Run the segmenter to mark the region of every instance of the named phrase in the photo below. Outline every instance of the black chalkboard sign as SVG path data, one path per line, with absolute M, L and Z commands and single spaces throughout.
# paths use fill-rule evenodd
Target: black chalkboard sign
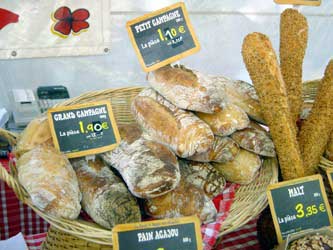
M 113 250 L 127 250 L 131 249 L 140 250 L 203 250 L 200 229 L 200 222 L 198 218 L 194 216 L 190 217 L 187 217 L 172 219 L 152 221 L 136 223 L 116 225 L 113 229 Z
M 281 4 L 287 4 L 302 5 L 313 6 L 317 6 L 321 5 L 321 0 L 274 0 L 276 3 Z
M 184 3 L 178 3 L 132 20 L 127 23 L 127 29 L 132 43 L 139 58 L 141 65 L 146 72 L 151 71 L 181 59 L 196 52 L 200 49 L 200 46 L 194 32 L 187 13 L 185 7 Z
M 328 179 L 332 190 L 333 192 L 333 169 L 328 169 L 326 172 Z
M 278 239 L 280 243 L 290 234 L 309 229 L 315 229 L 332 225 L 332 215 L 323 183 L 322 177 L 319 175 L 315 175 L 289 181 L 285 181 L 280 183 L 269 185 L 267 191 L 268 199 Z
M 100 153 L 112 150 L 120 141 L 120 137 L 112 111 L 111 105 L 107 100 L 106 102 L 90 103 L 86 104 L 69 106 L 53 108 L 48 110 L 48 117 L 51 129 L 52 136 L 55 147 L 65 154 L 70 158 Z

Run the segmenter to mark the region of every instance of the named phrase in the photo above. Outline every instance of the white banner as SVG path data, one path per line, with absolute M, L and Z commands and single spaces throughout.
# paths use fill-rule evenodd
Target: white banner
M 71 0 L 30 0 L 26 1 L 18 0 L 0 0 L 0 59 L 28 58 L 35 57 L 69 56 L 107 54 L 110 50 L 111 37 L 110 4 L 110 0 L 97 0 L 93 1 Z

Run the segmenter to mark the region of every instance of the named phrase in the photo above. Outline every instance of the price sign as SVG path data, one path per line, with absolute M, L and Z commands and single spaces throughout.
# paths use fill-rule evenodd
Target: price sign
M 320 6 L 321 4 L 321 0 L 274 0 L 276 3 L 281 4 L 286 4 L 301 5 L 316 6 Z
M 142 250 L 203 250 L 200 229 L 200 222 L 198 218 L 194 216 L 190 217 L 187 217 L 172 219 L 152 221 L 136 223 L 116 225 L 112 230 L 113 238 L 113 250 L 127 250 L 131 249 Z
M 326 173 L 328 177 L 329 182 L 332 190 L 333 192 L 333 169 L 328 169 L 326 172 Z
M 112 111 L 111 104 L 107 101 L 103 102 L 93 103 L 54 108 L 48 110 L 48 117 L 54 144 L 57 149 L 64 153 L 70 158 L 100 153 L 111 150 L 120 142 L 120 137 Z
M 184 57 L 192 54 L 196 52 L 200 49 L 200 46 L 194 32 L 187 13 L 185 7 L 184 3 L 178 3 L 132 20 L 127 23 L 127 29 L 132 43 L 139 58 L 140 63 L 146 72 L 151 71 L 176 61 Z
M 290 234 L 309 229 L 315 229 L 332 225 L 332 215 L 321 176 L 319 175 L 314 175 L 289 181 L 285 181 L 280 183 L 269 185 L 267 191 L 268 199 L 279 243 L 280 243 Z

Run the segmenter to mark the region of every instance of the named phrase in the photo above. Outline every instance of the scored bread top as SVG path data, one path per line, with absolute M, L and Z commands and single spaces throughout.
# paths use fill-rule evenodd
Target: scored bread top
M 148 75 L 148 81 L 152 87 L 169 101 L 178 107 L 183 109 L 208 113 L 213 113 L 219 110 L 225 99 L 222 93 L 217 90 L 217 86 L 214 78 L 203 74 L 199 72 L 190 70 L 183 67 L 172 67 L 168 65 L 153 72 Z

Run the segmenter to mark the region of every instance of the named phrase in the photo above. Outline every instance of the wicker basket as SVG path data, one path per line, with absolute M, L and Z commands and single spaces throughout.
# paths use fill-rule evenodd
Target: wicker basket
M 4 168 L 0 167 L 0 178 L 13 188 L 19 199 L 28 205 L 39 215 L 51 224 L 48 237 L 44 245 L 44 249 L 85 249 L 84 246 L 88 249 L 111 249 L 104 245 L 112 246 L 112 232 L 102 228 L 96 224 L 84 221 L 79 219 L 75 220 L 60 219 L 46 214 L 34 207 L 28 195 L 18 182 L 15 173 L 14 167 L 9 175 Z M 278 182 L 278 163 L 274 157 L 269 159 L 265 159 L 259 175 L 255 182 L 238 188 L 235 195 L 235 199 L 231 207 L 228 217 L 224 222 L 221 230 L 219 236 L 226 234 L 235 230 L 260 214 L 263 209 L 267 206 L 266 188 L 269 184 Z M 110 99 L 112 104 L 114 114 L 118 124 L 128 124 L 135 121 L 130 112 L 130 106 L 132 99 L 143 89 L 138 87 L 131 88 L 123 88 L 92 92 L 87 93 L 76 98 L 70 99 L 60 105 L 70 105 L 95 101 Z M 15 135 L 4 130 L 0 130 L 0 136 L 11 138 L 11 143 L 15 143 Z

